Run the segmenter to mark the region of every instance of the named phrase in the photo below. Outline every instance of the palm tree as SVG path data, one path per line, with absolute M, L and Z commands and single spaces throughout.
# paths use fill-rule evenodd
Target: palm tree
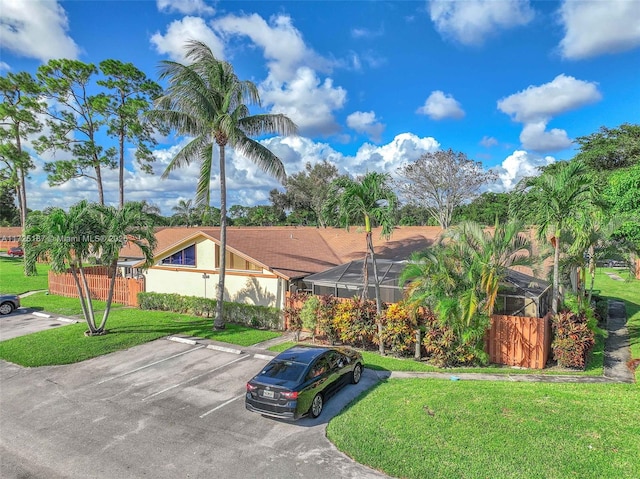
M 127 242 L 137 244 L 145 258 L 145 265 L 149 266 L 153 258 L 152 251 L 156 241 L 151 217 L 143 213 L 139 204 L 127 204 L 121 209 L 81 201 L 70 208 L 68 213 L 60 208 L 53 208 L 40 215 L 30 216 L 27 232 L 30 238 L 34 238 L 26 250 L 26 261 L 33 264 L 39 259 L 47 259 L 53 272 L 60 273 L 69 270 L 74 280 L 83 313 L 88 326 L 87 335 L 104 335 L 114 291 L 118 256 L 121 248 Z M 91 254 L 99 256 L 101 260 L 109 265 L 111 278 L 108 294 L 107 304 L 101 323 L 97 325 L 92 301 L 83 263 Z
M 182 223 L 189 227 L 191 226 L 193 217 L 196 209 L 193 205 L 193 200 L 183 200 L 181 199 L 176 206 L 172 207 L 172 209 L 181 222 Z
M 154 230 L 155 222 L 154 217 L 143 210 L 144 204 L 128 202 L 120 209 L 110 206 L 96 206 L 97 223 L 102 233 L 99 237 L 94 237 L 94 241 L 99 240 L 94 248 L 99 250 L 101 263 L 108 265 L 110 280 L 106 304 L 102 320 L 96 331 L 97 334 L 104 334 L 107 320 L 110 312 L 117 273 L 117 263 L 120 251 L 125 244 L 131 244 L 137 246 L 142 253 L 144 259 L 143 268 L 151 266 L 154 258 L 153 253 L 156 243 L 156 239 Z
M 571 218 L 576 216 L 580 212 L 591 205 L 593 184 L 588 174 L 588 168 L 581 162 L 575 161 L 564 163 L 557 163 L 555 167 L 543 172 L 540 176 L 525 179 L 523 185 L 526 191 L 526 200 L 532 210 L 533 217 L 538 226 L 538 235 L 541 240 L 550 235 L 554 251 L 552 314 L 558 313 L 559 292 L 559 267 L 562 235 Z
M 364 222 L 366 237 L 366 250 L 363 269 L 364 273 L 363 298 L 368 294 L 368 257 L 370 257 L 373 269 L 377 313 L 379 318 L 382 311 L 379 282 L 372 238 L 372 220 L 382 227 L 381 235 L 387 239 L 391 236 L 394 225 L 394 214 L 397 201 L 397 197 L 389 185 L 390 175 L 376 172 L 370 172 L 355 180 L 348 177 L 341 177 L 333 181 L 330 189 L 329 200 L 326 205 L 325 216 L 336 214 L 339 223 L 348 229 L 351 224 Z M 382 339 L 382 324 L 378 320 L 379 347 L 380 353 L 384 355 L 384 345 Z
M 284 166 L 278 157 L 262 144 L 249 137 L 267 134 L 297 134 L 297 126 L 284 114 L 250 114 L 249 105 L 261 105 L 257 87 L 252 82 L 239 80 L 231 64 L 217 59 L 207 45 L 198 41 L 188 41 L 186 58 L 193 63 L 187 65 L 170 61 L 162 61 L 160 77 L 170 83 L 163 96 L 156 100 L 154 109 L 147 114 L 152 121 L 157 121 L 185 136 L 192 138 L 173 158 L 163 174 L 163 178 L 167 178 L 170 172 L 196 161 L 200 163 L 200 173 L 196 191 L 196 203 L 210 205 L 210 186 L 215 142 L 219 149 L 220 213 L 220 257 L 216 313 L 214 329 L 224 329 L 223 307 L 226 263 L 226 198 L 225 149 L 227 145 L 252 161 L 264 171 L 282 181 L 286 178 Z

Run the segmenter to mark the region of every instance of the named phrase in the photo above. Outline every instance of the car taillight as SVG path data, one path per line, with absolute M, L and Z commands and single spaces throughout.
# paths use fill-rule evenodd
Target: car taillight
M 280 392 L 281 397 L 288 399 L 297 399 L 298 395 L 298 392 L 296 391 L 289 391 L 285 392 Z
M 257 389 L 257 386 L 247 382 L 246 387 L 247 392 L 251 392 Z

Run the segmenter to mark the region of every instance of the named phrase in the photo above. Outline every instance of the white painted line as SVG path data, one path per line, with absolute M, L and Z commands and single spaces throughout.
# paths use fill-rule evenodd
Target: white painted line
M 193 352 L 200 349 L 204 348 L 204 346 L 198 346 L 198 347 L 188 350 L 154 362 L 144 366 L 138 368 L 107 379 L 101 381 L 96 384 L 99 385 L 104 383 L 136 372 L 158 364 L 171 359 Z
M 203 418 L 208 415 L 238 399 L 244 398 L 247 395 L 243 394 L 242 395 L 231 399 L 214 408 L 199 416 L 201 418 Z
M 245 355 L 222 365 L 198 375 L 180 383 L 174 385 L 152 394 L 143 398 L 142 401 L 149 399 L 181 386 L 197 379 L 203 376 L 207 375 L 225 367 L 231 364 L 249 357 L 249 355 Z
M 270 360 L 274 358 L 274 356 L 271 356 L 257 353 L 253 355 L 255 359 L 256 358 L 259 359 Z
M 72 319 L 60 317 L 58 317 L 57 320 L 63 322 L 72 323 L 76 323 L 79 321 Z
M 186 338 L 171 336 L 170 335 L 167 339 L 171 341 L 187 344 L 194 345 L 196 345 L 198 341 L 190 339 Z
M 46 318 L 51 318 L 51 315 L 44 313 L 36 312 L 31 313 L 35 316 Z
M 238 349 L 221 346 L 210 344 L 206 346 L 209 349 L 236 354 L 241 354 L 242 350 Z

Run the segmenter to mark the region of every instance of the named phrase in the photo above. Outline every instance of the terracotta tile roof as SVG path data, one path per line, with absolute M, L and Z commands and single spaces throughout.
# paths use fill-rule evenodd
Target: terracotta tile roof
M 353 228 L 349 230 L 331 228 L 321 229 L 313 227 L 227 227 L 227 245 L 230 250 L 251 259 L 287 279 L 300 278 L 312 273 L 323 271 L 337 265 L 362 258 L 366 248 L 364 231 L 360 228 Z M 441 231 L 439 227 L 397 227 L 388 242 L 379 236 L 381 231 L 378 227 L 373 232 L 374 249 L 380 258 L 393 259 L 405 259 L 414 251 L 423 249 L 431 245 L 437 238 Z M 198 234 L 205 235 L 219 243 L 219 228 L 166 228 L 159 230 L 156 235 L 158 242 L 155 253 L 160 253 Z M 130 258 L 141 257 L 140 252 L 131 247 L 125 247 L 121 252 L 121 258 Z

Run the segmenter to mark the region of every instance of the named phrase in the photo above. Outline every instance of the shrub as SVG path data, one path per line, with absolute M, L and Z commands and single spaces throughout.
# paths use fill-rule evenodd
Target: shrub
M 324 295 L 319 297 L 319 303 L 317 311 L 317 326 L 320 332 L 325 335 L 332 346 L 338 339 L 338 332 L 336 329 L 334 322 L 334 318 L 336 314 L 336 309 L 339 301 L 332 295 Z
M 333 321 L 333 325 L 335 329 L 335 333 L 340 341 L 346 344 L 359 347 L 363 349 L 373 349 L 375 346 L 375 338 L 377 334 L 376 317 L 376 305 L 374 300 L 363 301 L 357 297 L 349 300 L 341 302 L 337 304 Z
M 139 308 L 143 310 L 154 310 L 167 311 L 203 317 L 211 317 L 217 302 L 213 299 L 191 296 L 183 296 L 176 294 L 142 292 L 138 294 Z M 230 302 L 224 302 L 224 319 L 228 322 L 247 325 L 258 328 L 281 329 L 281 312 L 277 308 Z
M 586 360 L 588 354 L 595 343 L 595 334 L 589 326 L 589 320 L 584 313 L 579 314 L 569 311 L 562 311 L 553 318 L 553 325 L 555 336 L 552 345 L 553 354 L 559 365 L 571 368 L 585 368 Z
M 311 331 L 312 333 L 312 339 L 315 343 L 315 336 L 318 320 L 318 310 L 320 302 L 317 296 L 312 296 L 308 297 L 303 306 L 300 312 L 300 316 L 302 323 L 303 327 Z
M 401 356 L 406 356 L 413 355 L 415 350 L 415 332 L 417 328 L 417 321 L 412 316 L 406 307 L 398 303 L 390 305 L 384 312 L 382 318 L 383 327 L 382 336 L 384 342 L 385 350 L 389 350 L 393 354 Z

